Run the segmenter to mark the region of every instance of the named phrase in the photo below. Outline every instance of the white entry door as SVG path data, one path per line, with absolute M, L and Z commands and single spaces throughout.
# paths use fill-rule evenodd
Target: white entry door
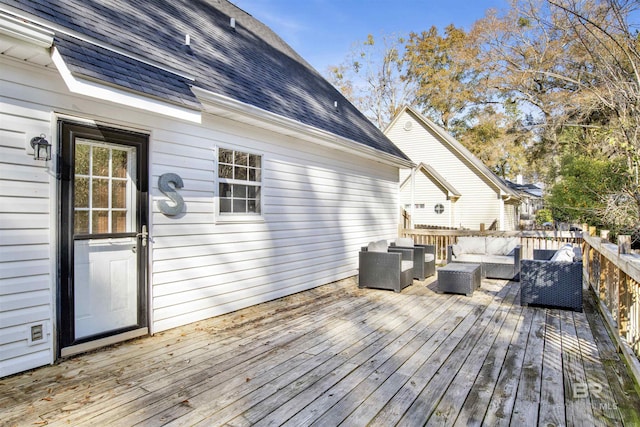
M 138 288 L 137 277 L 137 237 L 117 237 L 126 234 L 136 234 L 136 196 L 135 185 L 136 167 L 136 151 L 134 147 L 121 146 L 87 139 L 75 139 L 74 191 L 74 276 L 75 338 L 79 339 L 113 330 L 137 325 Z
M 60 338 L 63 348 L 119 334 L 146 326 L 145 291 L 146 242 L 146 165 L 141 160 L 146 159 L 146 136 L 116 130 L 62 123 L 62 219 L 68 223 L 60 228 L 67 236 L 66 245 L 62 244 L 61 318 L 63 326 Z

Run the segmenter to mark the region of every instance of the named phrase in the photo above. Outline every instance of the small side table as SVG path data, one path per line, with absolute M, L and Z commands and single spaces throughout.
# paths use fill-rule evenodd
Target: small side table
M 470 263 L 450 263 L 442 267 L 438 268 L 438 293 L 453 293 L 464 294 L 471 297 L 475 289 L 479 288 L 481 284 L 481 265 Z

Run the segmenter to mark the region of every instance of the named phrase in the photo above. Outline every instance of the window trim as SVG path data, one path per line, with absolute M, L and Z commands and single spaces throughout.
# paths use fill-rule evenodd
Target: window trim
M 215 208 L 214 217 L 216 222 L 223 223 L 231 223 L 264 222 L 264 189 L 265 185 L 264 174 L 265 155 L 262 152 L 250 151 L 243 148 L 222 145 L 216 145 L 214 152 L 214 172 L 215 176 L 214 191 L 214 210 Z M 260 170 L 260 181 L 247 181 L 232 179 L 220 178 L 219 173 L 219 149 L 230 150 L 236 152 L 240 152 L 252 155 L 259 156 L 261 161 Z M 238 185 L 242 185 L 255 186 L 260 188 L 260 194 L 259 203 L 260 213 L 226 213 L 220 212 L 220 183 L 226 183 Z M 255 185 L 256 182 L 260 185 Z

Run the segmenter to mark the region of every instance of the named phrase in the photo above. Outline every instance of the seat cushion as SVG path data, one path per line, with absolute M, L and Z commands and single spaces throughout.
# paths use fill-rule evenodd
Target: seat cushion
M 426 262 L 431 262 L 435 260 L 435 255 L 430 253 L 425 253 L 424 260 Z
M 514 257 L 506 255 L 483 255 L 481 263 L 501 264 L 512 265 L 514 264 Z
M 401 271 L 403 271 L 403 272 L 413 268 L 413 261 L 406 260 L 402 260 L 404 261 L 401 261 Z
M 453 260 L 457 262 L 479 263 L 483 262 L 482 261 L 483 255 L 479 254 L 475 254 L 463 253 L 461 254 L 453 257 Z

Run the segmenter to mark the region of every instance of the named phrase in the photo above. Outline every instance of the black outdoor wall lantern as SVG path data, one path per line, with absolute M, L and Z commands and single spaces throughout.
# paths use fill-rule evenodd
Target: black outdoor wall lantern
M 31 139 L 30 143 L 34 151 L 34 160 L 44 160 L 46 161 L 51 160 L 51 144 L 45 139 L 45 135 L 41 134 L 40 136 L 35 137 Z

